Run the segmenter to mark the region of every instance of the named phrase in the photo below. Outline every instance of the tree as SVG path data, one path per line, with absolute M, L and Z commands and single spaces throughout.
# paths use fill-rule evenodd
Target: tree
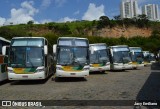
M 119 15 L 113 17 L 115 18 L 113 19 L 117 20 L 121 20 L 121 16 Z
M 137 23 L 138 27 L 140 27 L 141 28 L 146 26 L 147 28 L 149 25 L 149 21 L 148 17 L 144 14 L 140 15 L 138 15 L 138 18 Z
M 101 16 L 99 19 L 97 28 L 100 29 L 105 27 L 109 25 L 110 23 L 110 21 L 108 17 L 106 16 Z
M 29 25 L 31 25 L 35 23 L 33 22 L 35 21 L 31 20 L 26 23 Z

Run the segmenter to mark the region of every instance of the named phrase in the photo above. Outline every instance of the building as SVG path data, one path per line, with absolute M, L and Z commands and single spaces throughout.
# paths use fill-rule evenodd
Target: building
M 138 5 L 137 0 L 122 0 L 120 8 L 120 12 L 122 20 L 124 18 L 132 18 L 137 16 L 138 14 Z
M 160 19 L 159 12 L 158 5 L 154 4 L 147 4 L 149 5 L 144 5 L 142 8 L 142 14 L 143 14 L 147 15 L 148 19 L 154 21 L 159 21 Z

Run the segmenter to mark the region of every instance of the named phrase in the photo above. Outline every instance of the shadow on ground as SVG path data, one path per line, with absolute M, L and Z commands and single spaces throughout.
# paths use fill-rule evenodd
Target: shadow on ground
M 160 67 L 158 63 L 156 63 L 152 65 L 151 68 L 151 73 L 150 75 L 141 89 L 138 94 L 136 98 L 137 101 L 141 101 L 148 100 L 153 102 L 157 102 L 158 104 L 157 100 L 160 100 Z M 156 109 L 160 108 L 160 106 L 147 106 L 148 109 L 153 109 L 157 108 Z M 153 71 L 156 70 L 156 72 Z
M 120 72 L 120 73 L 127 72 L 131 72 L 128 70 L 110 70 L 111 74 L 113 71 L 113 73 Z
M 12 81 L 6 80 L 0 82 L 0 86 L 11 82 Z
M 59 78 L 55 77 L 57 78 L 52 78 L 52 81 L 59 82 L 83 82 L 87 81 L 87 79 L 82 77 L 66 77 L 68 78 L 62 77 L 57 77 Z
M 100 71 L 95 71 L 93 72 L 89 72 L 90 75 L 97 75 L 101 74 L 99 75 L 103 74 L 103 75 L 108 73 L 109 72 L 111 71 L 106 71 L 98 72 Z

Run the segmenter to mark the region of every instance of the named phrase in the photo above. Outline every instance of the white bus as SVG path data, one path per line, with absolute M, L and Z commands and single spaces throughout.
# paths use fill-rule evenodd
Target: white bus
M 70 37 L 60 37 L 57 41 L 57 45 L 53 45 L 53 52 L 56 56 L 56 70 L 55 77 L 85 77 L 89 76 L 89 67 L 90 69 L 89 63 L 90 65 L 89 58 L 89 43 L 88 39 L 84 38 Z
M 144 62 L 142 48 L 140 47 L 129 47 L 132 61 L 132 64 L 133 68 L 137 69 L 135 68 L 139 67 L 143 67 L 144 66 Z
M 143 51 L 144 61 L 144 66 L 151 65 L 150 58 L 150 52 L 148 51 Z
M 10 41 L 2 37 L 0 37 L 0 82 L 4 80 L 8 79 L 7 71 L 8 57 L 8 48 L 10 44 Z M 2 52 L 2 48 L 3 46 L 7 46 L 7 54 L 3 55 Z
M 90 72 L 98 71 L 103 72 L 107 71 L 105 70 L 110 70 L 110 62 L 108 52 L 108 48 L 106 44 L 104 43 L 98 43 L 96 44 L 92 44 L 88 45 L 90 46 Z
M 53 60 L 52 56 L 48 54 L 48 42 L 45 38 L 41 37 L 13 37 L 11 41 L 9 53 L 8 70 L 8 79 L 11 80 L 31 80 L 44 79 L 46 78 L 54 72 L 51 72 L 52 68 L 52 64 Z M 5 53 L 5 49 L 3 52 Z
M 110 66 L 111 70 L 119 70 L 132 69 L 132 62 L 131 60 L 129 47 L 126 45 L 119 45 L 115 46 L 111 46 L 109 47 L 110 51 L 110 60 L 111 64 Z
M 150 53 L 150 63 L 156 63 L 156 58 L 154 54 L 155 53 Z

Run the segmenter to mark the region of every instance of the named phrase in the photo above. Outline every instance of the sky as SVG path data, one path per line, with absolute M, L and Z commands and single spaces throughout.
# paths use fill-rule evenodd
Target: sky
M 120 4 L 121 0 L 0 0 L 0 26 L 5 25 L 7 25 L 11 23 L 16 24 L 26 23 L 31 20 L 38 24 L 40 23 L 55 22 L 62 22 L 80 20 L 90 20 L 90 21 L 94 20 L 98 20 L 100 16 L 107 16 L 111 19 L 115 16 L 120 15 Z M 160 0 L 137 0 L 138 2 L 139 12 L 141 12 L 141 7 L 145 4 L 158 4 L 160 9 Z

